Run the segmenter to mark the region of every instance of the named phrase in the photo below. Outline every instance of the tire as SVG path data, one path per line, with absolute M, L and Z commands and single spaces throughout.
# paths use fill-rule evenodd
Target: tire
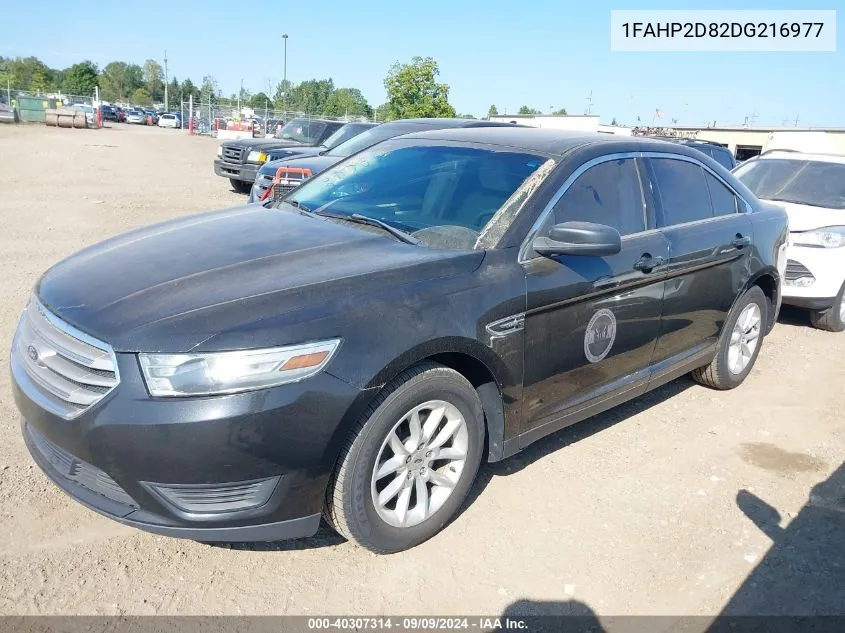
M 473 386 L 458 372 L 435 363 L 425 362 L 402 373 L 387 385 L 366 410 L 344 446 L 327 489 L 324 518 L 341 535 L 376 553 L 384 554 L 402 551 L 424 542 L 439 532 L 454 516 L 467 496 L 479 468 L 485 441 L 484 417 L 481 402 Z M 420 457 L 431 454 L 427 449 L 464 453 L 463 465 L 441 460 L 426 463 L 432 468 L 414 467 L 416 451 L 406 458 L 411 464 L 411 471 L 404 465 L 380 479 L 375 478 L 377 464 L 387 465 L 382 459 L 388 453 L 401 464 L 403 455 L 389 449 L 388 436 L 395 431 L 400 440 L 410 428 L 410 414 L 417 408 L 427 406 L 435 402 L 450 404 L 427 444 L 418 449 Z M 456 410 L 463 417 L 466 433 L 456 432 L 454 441 L 438 449 L 433 447 L 446 424 L 455 424 Z M 401 486 L 395 494 L 394 508 L 377 507 L 375 498 L 397 483 Z M 443 407 L 419 412 L 420 428 L 425 432 L 426 422 Z M 420 484 L 419 479 L 436 476 L 440 480 L 453 478 L 454 486 L 441 487 L 432 481 Z M 398 519 L 400 500 L 406 492 L 405 519 Z M 427 502 L 423 504 L 417 503 L 421 484 Z M 399 446 L 413 448 L 412 439 Z M 406 526 L 391 524 L 389 520 L 402 521 Z M 441 504 L 427 516 L 427 512 L 434 504 Z
M 235 192 L 243 194 L 248 194 L 251 188 L 251 183 L 246 183 L 246 182 L 234 179 L 230 179 L 230 182 Z
M 840 290 L 832 307 L 823 311 L 810 311 L 810 322 L 815 328 L 831 332 L 840 332 L 845 331 L 845 318 L 843 318 L 843 305 L 845 305 L 845 283 Z
M 758 286 L 753 286 L 746 291 L 734 305 L 729 313 L 718 342 L 716 354 L 710 364 L 692 371 L 692 377 L 696 382 L 717 390 L 727 390 L 735 388 L 741 384 L 752 370 L 760 351 L 767 328 L 769 300 Z M 731 343 L 734 338 L 738 321 L 748 307 L 753 315 L 752 304 L 756 305 L 759 315 L 759 324 L 756 330 L 755 346 L 750 356 L 740 371 L 736 371 L 737 367 L 731 367 Z

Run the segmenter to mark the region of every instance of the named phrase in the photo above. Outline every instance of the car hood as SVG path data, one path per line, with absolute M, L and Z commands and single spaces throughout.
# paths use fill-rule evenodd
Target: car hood
M 789 218 L 789 231 L 794 232 L 807 231 L 830 226 L 840 226 L 845 225 L 845 210 L 830 209 L 806 205 L 776 201 L 772 201 L 786 210 Z
M 225 141 L 221 144 L 228 146 L 251 150 L 254 149 L 260 149 L 264 150 L 273 148 L 296 147 L 311 147 L 311 146 L 296 142 L 291 140 L 270 138 L 270 139 L 253 138 L 255 139 L 245 139 Z
M 290 147 L 268 150 L 268 163 L 283 160 L 289 160 L 295 158 L 318 155 L 321 151 L 325 151 L 324 146 L 294 146 Z
M 483 251 L 448 251 L 401 243 L 383 233 L 356 226 L 305 216 L 287 208 L 268 210 L 257 204 L 179 219 L 124 234 L 78 252 L 47 271 L 37 284 L 36 295 L 49 310 L 71 325 L 111 345 L 117 351 L 176 352 L 239 349 L 295 343 L 302 335 L 312 339 L 321 335 L 320 327 L 336 327 L 337 317 L 362 296 L 384 293 L 385 289 L 474 270 L 481 262 Z

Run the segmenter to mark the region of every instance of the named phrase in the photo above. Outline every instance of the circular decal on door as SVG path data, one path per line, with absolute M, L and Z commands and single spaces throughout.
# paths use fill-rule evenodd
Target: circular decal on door
M 593 315 L 586 329 L 584 344 L 584 351 L 587 359 L 592 363 L 596 363 L 604 359 L 609 353 L 615 341 L 617 326 L 616 318 L 613 312 L 608 309 L 601 309 Z

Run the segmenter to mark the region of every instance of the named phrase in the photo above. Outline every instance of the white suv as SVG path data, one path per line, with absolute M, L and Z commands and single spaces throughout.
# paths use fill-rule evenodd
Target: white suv
M 786 150 L 771 150 L 736 167 L 734 174 L 759 198 L 776 202 L 786 208 L 789 217 L 790 231 L 788 258 L 783 286 L 783 303 L 810 310 L 811 322 L 817 328 L 837 332 L 845 330 L 845 191 L 845 155 L 803 153 Z

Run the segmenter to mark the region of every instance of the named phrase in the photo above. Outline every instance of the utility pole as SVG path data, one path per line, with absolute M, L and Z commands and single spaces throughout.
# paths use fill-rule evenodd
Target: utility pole
M 588 104 L 587 107 L 585 114 L 589 115 L 592 111 L 593 100 L 592 99 L 592 91 L 591 91 L 586 99 Z
M 169 111 L 169 106 L 168 83 L 168 63 L 166 50 L 165 49 L 164 54 L 165 83 L 164 98 L 165 111 Z
M 284 44 L 283 79 L 283 102 L 285 106 L 285 111 L 287 104 L 287 96 L 288 88 L 286 76 L 287 54 L 287 44 L 288 36 L 285 32 L 282 36 Z
M 794 120 L 794 127 L 798 127 L 799 116 L 797 114 Z
M 241 96 L 243 93 L 243 79 L 241 79 L 240 87 L 240 91 L 238 94 L 238 98 L 237 102 L 238 106 L 238 114 L 240 114 L 241 110 Z

